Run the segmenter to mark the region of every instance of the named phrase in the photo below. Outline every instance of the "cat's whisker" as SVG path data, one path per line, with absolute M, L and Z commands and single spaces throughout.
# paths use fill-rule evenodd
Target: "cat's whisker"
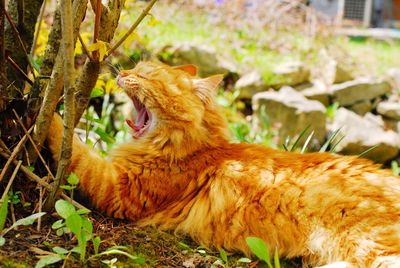
M 110 72 L 112 75 L 112 76 L 116 77 L 119 73 L 121 69 L 111 63 L 112 62 L 107 61 L 106 63 L 110 68 L 111 69 Z

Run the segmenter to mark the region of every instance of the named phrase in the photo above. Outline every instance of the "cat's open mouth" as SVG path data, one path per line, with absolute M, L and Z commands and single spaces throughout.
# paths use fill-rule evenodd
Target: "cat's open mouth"
M 134 105 L 137 112 L 137 116 L 135 122 L 131 120 L 127 119 L 126 121 L 129 126 L 133 129 L 133 137 L 137 139 L 141 137 L 149 128 L 151 124 L 152 120 L 152 116 L 151 112 L 147 109 L 143 103 L 139 101 L 136 97 L 133 97 L 132 100 Z

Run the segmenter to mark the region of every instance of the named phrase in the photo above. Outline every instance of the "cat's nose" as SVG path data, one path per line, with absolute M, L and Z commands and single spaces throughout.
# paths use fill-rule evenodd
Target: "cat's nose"
M 119 76 L 122 77 L 124 77 L 129 75 L 129 72 L 124 70 L 122 70 L 119 72 Z

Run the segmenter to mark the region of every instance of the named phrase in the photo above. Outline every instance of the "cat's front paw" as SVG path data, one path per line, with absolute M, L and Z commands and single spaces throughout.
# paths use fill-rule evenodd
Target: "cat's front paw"
M 54 113 L 50 127 L 48 131 L 47 138 L 47 140 L 48 146 L 53 155 L 53 158 L 56 160 L 58 157 L 59 153 L 61 149 L 61 145 L 63 132 L 64 127 L 63 126 L 63 121 L 61 117 L 61 116 L 56 113 Z

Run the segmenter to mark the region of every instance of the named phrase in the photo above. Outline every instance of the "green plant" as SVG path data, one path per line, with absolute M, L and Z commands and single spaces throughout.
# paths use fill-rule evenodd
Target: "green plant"
M 391 163 L 391 167 L 392 171 L 395 176 L 399 176 L 400 174 L 400 170 L 399 163 L 396 161 L 392 161 Z
M 79 182 L 79 180 L 78 176 L 74 173 L 72 171 L 67 178 L 67 185 L 61 185 L 60 188 L 64 189 L 71 192 L 71 197 L 73 200 L 74 188 L 75 190 Z
M 246 242 L 253 254 L 266 263 L 269 268 L 280 268 L 280 263 L 279 258 L 278 251 L 279 250 L 275 249 L 274 257 L 274 261 L 272 262 L 270 257 L 269 250 L 269 249 L 265 242 L 261 239 L 257 237 L 246 237 Z M 273 263 L 274 265 L 271 264 Z
M 44 212 L 36 213 L 24 218 L 17 220 L 14 224 L 9 227 L 5 229 L 4 229 L 7 216 L 8 212 L 8 205 L 9 197 L 6 195 L 4 198 L 0 207 L 0 246 L 4 245 L 6 240 L 5 240 L 4 236 L 10 231 L 15 228 L 19 226 L 25 226 L 33 224 L 35 220 L 36 220 L 47 213 Z
M 339 103 L 337 102 L 332 103 L 334 104 L 329 105 L 326 109 L 326 113 L 327 117 L 331 120 L 333 120 L 336 112 L 339 107 Z
M 81 216 L 91 211 L 86 210 L 76 210 L 74 206 L 67 201 L 63 200 L 58 200 L 55 205 L 56 212 L 63 218 L 60 220 L 55 222 L 52 226 L 53 229 L 68 231 L 72 232 L 76 237 L 78 241 L 78 253 L 79 251 L 81 261 L 85 261 L 87 242 L 92 239 L 93 225 L 86 217 Z M 61 232 L 56 234 L 62 234 Z
M 55 252 L 44 257 L 37 263 L 36 268 L 40 268 L 60 261 L 66 259 L 72 253 L 78 253 L 82 262 L 86 262 L 86 250 L 89 241 L 91 241 L 93 245 L 94 253 L 89 259 L 99 258 L 101 256 L 115 254 L 123 255 L 138 263 L 144 263 L 144 259 L 130 254 L 125 251 L 126 247 L 117 246 L 111 247 L 102 252 L 99 253 L 99 249 L 101 241 L 101 237 L 93 235 L 93 226 L 90 220 L 84 215 L 90 212 L 89 210 L 83 209 L 76 210 L 72 204 L 64 200 L 58 200 L 55 205 L 56 211 L 62 219 L 59 220 L 53 223 L 52 228 L 56 230 L 58 236 L 60 236 L 66 233 L 73 233 L 78 241 L 78 246 L 69 250 L 59 247 L 52 247 L 53 252 Z M 73 183 L 77 184 L 78 181 L 76 176 L 72 175 L 69 183 Z M 110 266 L 114 263 L 110 261 Z
M 219 251 L 220 258 L 219 258 L 213 263 L 211 267 L 214 268 L 222 266 L 223 267 L 228 268 L 229 266 L 228 257 L 224 249 L 220 248 Z

